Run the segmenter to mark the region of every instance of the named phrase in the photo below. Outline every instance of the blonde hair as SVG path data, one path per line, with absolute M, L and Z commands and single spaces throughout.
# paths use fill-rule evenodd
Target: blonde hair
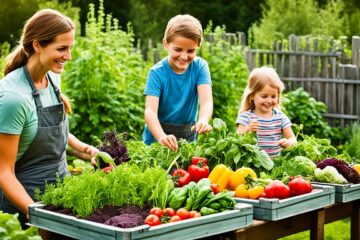
M 202 26 L 199 20 L 192 16 L 187 14 L 183 15 L 178 15 L 170 19 L 167 25 L 164 35 L 164 40 L 168 43 L 170 43 L 176 36 L 180 36 L 191 39 L 198 43 L 198 46 L 200 46 L 202 39 L 203 33 Z
M 248 83 L 244 91 L 239 112 L 242 112 L 255 109 L 254 101 L 250 99 L 255 95 L 256 92 L 260 91 L 267 85 L 278 89 L 278 103 L 276 107 L 280 109 L 282 108 L 281 101 L 281 94 L 284 89 L 284 85 L 280 78 L 276 72 L 273 68 L 263 66 L 263 67 L 253 69 L 250 74 L 248 79 Z
M 75 26 L 72 20 L 59 12 L 55 10 L 49 9 L 44 9 L 37 12 L 29 19 L 27 21 L 23 29 L 21 39 L 19 44 L 9 55 L 6 60 L 6 64 L 4 70 L 4 75 L 6 75 L 10 72 L 22 66 L 26 65 L 28 59 L 35 51 L 33 47 L 33 41 L 36 40 L 39 42 L 42 47 L 47 47 L 46 46 L 54 41 L 55 37 L 63 33 L 65 33 L 75 29 Z M 61 98 L 64 103 L 66 113 L 71 113 L 71 105 L 69 100 L 65 96 L 61 94 Z

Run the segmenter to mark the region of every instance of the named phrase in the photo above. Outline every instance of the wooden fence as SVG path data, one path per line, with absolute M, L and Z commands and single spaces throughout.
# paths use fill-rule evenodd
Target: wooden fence
M 355 121 L 360 120 L 360 37 L 352 37 L 352 59 L 347 59 L 342 49 L 336 49 L 330 44 L 329 51 L 317 51 L 317 40 L 312 40 L 312 45 L 308 42 L 303 50 L 299 44 L 299 37 L 294 36 L 290 36 L 287 49 L 283 49 L 281 42 L 276 43 L 273 50 L 245 49 L 246 60 L 250 70 L 256 67 L 266 65 L 274 67 L 284 82 L 287 90 L 293 90 L 299 87 L 303 87 L 308 93 L 318 101 L 324 102 L 328 107 L 328 112 L 324 115 L 332 126 L 339 126 L 343 127 Z

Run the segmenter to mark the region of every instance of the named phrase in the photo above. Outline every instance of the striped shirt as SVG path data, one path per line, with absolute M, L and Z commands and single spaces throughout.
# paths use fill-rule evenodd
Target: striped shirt
M 277 156 L 281 153 L 282 148 L 278 143 L 281 138 L 282 138 L 282 134 L 283 130 L 291 126 L 291 122 L 286 115 L 277 109 L 273 109 L 273 114 L 272 119 L 264 119 L 255 115 L 255 113 L 251 110 L 246 111 L 239 114 L 236 123 L 241 124 L 245 126 L 249 125 L 251 121 L 255 121 L 255 120 L 259 122 L 259 127 L 257 133 L 258 143 L 259 147 L 265 151 L 272 158 Z

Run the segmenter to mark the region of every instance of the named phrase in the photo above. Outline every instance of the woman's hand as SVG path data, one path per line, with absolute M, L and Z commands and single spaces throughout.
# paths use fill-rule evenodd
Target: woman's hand
M 212 126 L 209 125 L 207 121 L 205 121 L 199 120 L 191 129 L 191 131 L 195 131 L 194 130 L 199 134 L 200 134 L 204 133 L 209 132 L 213 129 Z
M 175 136 L 171 134 L 172 135 L 165 135 L 161 137 L 158 141 L 161 145 L 165 146 L 174 151 L 176 151 L 178 149 L 178 145 L 177 140 Z
M 91 145 L 87 145 L 84 150 L 84 153 L 89 154 L 91 156 L 91 160 L 90 160 L 92 164 L 92 165 L 96 166 L 96 160 L 95 158 L 97 154 L 100 151 L 97 148 Z

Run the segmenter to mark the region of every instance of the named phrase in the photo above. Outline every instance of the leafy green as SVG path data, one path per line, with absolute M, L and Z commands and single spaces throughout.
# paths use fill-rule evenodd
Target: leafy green
M 328 166 L 323 169 L 317 168 L 316 167 L 314 174 L 315 172 L 315 177 L 316 181 L 329 183 L 342 184 L 348 183 L 348 182 L 335 168 L 331 166 Z
M 38 236 L 38 232 L 36 228 L 32 227 L 24 231 L 22 229 L 20 223 L 18 219 L 18 214 L 12 214 L 4 213 L 0 210 L 0 239 L 5 240 L 41 240 L 41 236 Z

